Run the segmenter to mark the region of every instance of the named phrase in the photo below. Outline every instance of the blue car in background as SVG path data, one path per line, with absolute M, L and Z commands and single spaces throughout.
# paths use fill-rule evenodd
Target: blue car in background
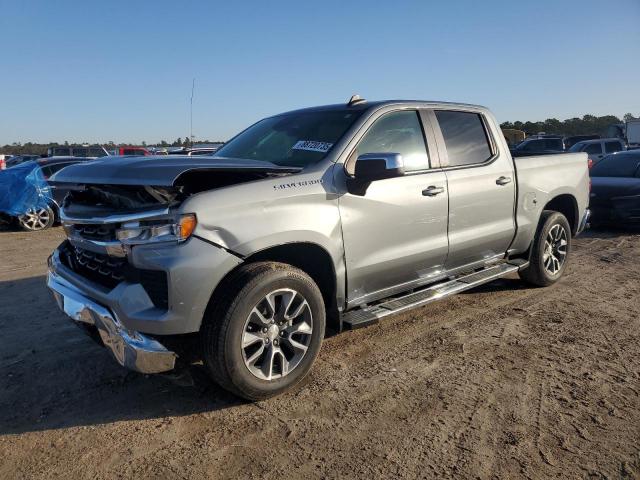
M 67 166 L 91 160 L 86 158 L 70 157 L 56 157 L 24 162 L 0 172 L 0 218 L 6 222 L 15 222 L 25 231 L 37 231 L 51 228 L 59 217 L 59 207 L 69 189 L 47 182 L 53 174 Z
M 629 150 L 607 155 L 589 170 L 592 186 L 590 202 L 590 208 L 592 212 L 591 224 L 595 224 L 623 226 L 633 224 L 640 224 L 640 150 Z

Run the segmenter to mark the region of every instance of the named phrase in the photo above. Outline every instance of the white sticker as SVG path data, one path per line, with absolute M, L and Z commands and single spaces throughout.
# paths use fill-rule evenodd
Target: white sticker
M 292 148 L 292 150 L 300 150 L 320 152 L 324 153 L 328 151 L 332 147 L 333 143 L 322 142 L 306 140 L 299 140 Z

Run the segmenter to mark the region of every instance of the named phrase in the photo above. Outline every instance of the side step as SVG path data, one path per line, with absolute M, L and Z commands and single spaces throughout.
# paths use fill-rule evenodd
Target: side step
M 515 263 L 504 263 L 486 268 L 482 270 L 433 285 L 425 289 L 399 297 L 393 298 L 378 304 L 353 310 L 343 315 L 342 320 L 345 329 L 355 329 L 364 327 L 378 322 L 381 318 L 406 311 L 478 286 L 517 271 L 526 265 L 514 262 Z

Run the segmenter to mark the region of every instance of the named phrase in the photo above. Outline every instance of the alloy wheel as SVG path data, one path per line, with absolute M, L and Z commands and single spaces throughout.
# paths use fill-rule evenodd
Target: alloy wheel
M 561 269 L 565 262 L 567 254 L 568 237 L 565 228 L 559 224 L 555 224 L 549 231 L 545 240 L 543 259 L 544 269 L 551 275 L 556 275 Z
M 302 294 L 292 289 L 279 289 L 269 293 L 255 305 L 248 316 L 244 326 L 241 345 L 244 362 L 248 370 L 256 377 L 263 380 L 272 380 L 286 376 L 297 368 L 306 354 L 309 347 L 313 331 L 313 318 L 309 304 Z
M 25 229 L 34 231 L 46 229 L 51 219 L 51 213 L 50 209 L 46 208 L 42 208 L 40 209 L 31 209 L 26 213 L 18 217 L 19 222 Z

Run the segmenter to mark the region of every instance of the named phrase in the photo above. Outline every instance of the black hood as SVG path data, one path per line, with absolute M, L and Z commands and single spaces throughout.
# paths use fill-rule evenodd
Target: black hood
M 243 172 L 266 173 L 294 173 L 300 171 L 301 167 L 280 166 L 269 162 L 254 160 L 238 159 L 221 157 L 185 156 L 171 155 L 169 156 L 152 156 L 140 157 L 124 156 L 109 156 L 93 161 L 69 166 L 56 173 L 50 180 L 57 183 L 125 185 L 174 186 L 179 177 L 188 172 Z

